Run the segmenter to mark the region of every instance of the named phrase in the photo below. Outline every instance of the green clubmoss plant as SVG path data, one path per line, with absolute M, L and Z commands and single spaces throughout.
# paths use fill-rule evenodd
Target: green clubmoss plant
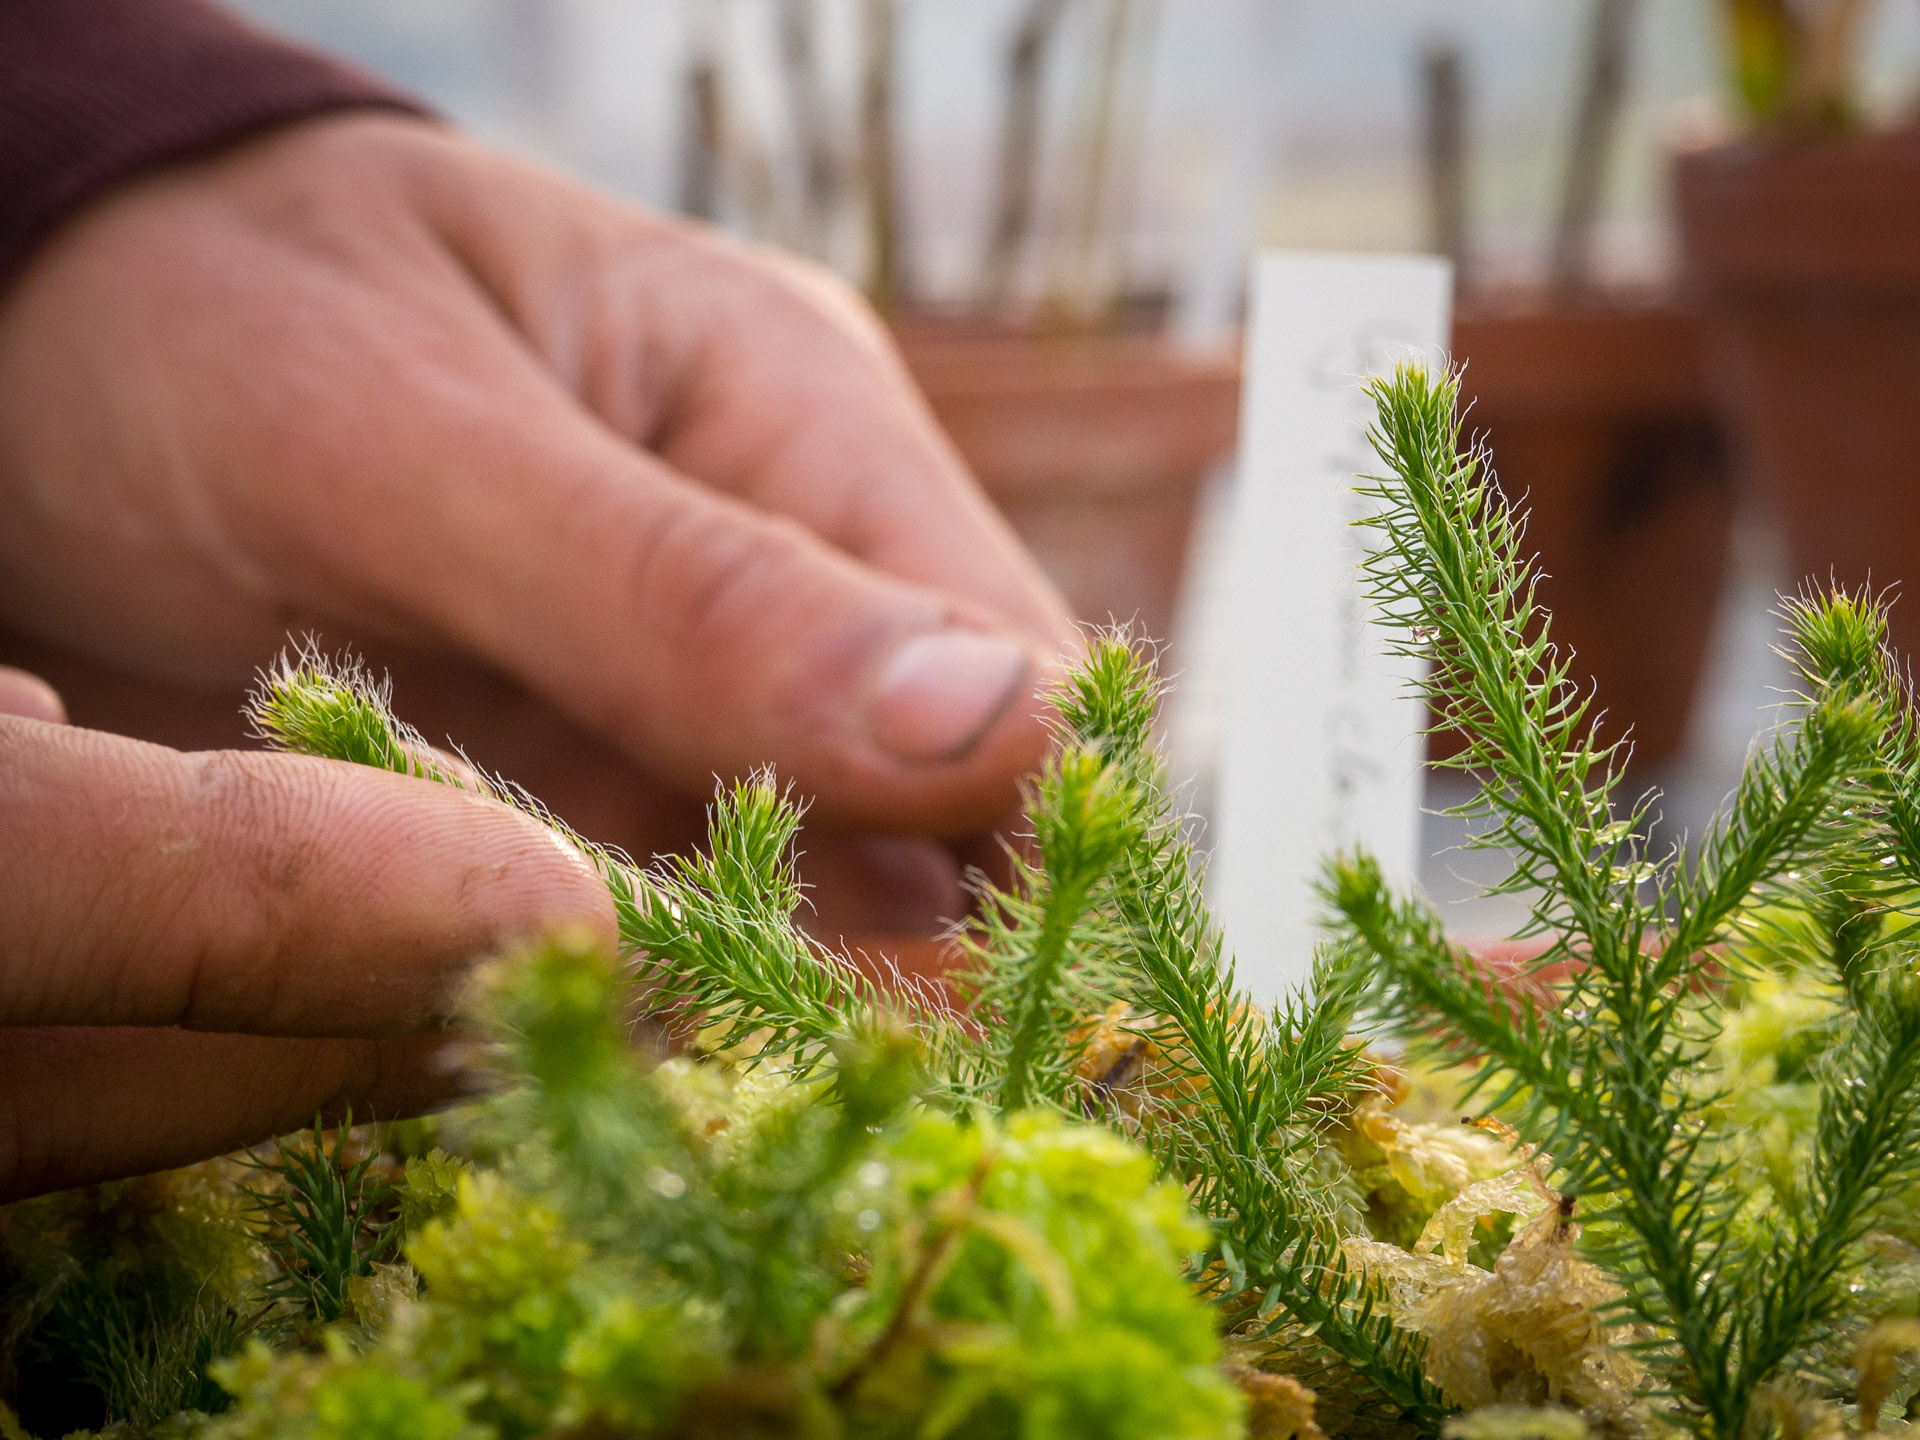
M 376 1156 L 371 1150 L 354 1157 L 348 1155 L 351 1115 L 335 1131 L 331 1148 L 318 1118 L 310 1135 L 276 1143 L 272 1157 L 250 1161 L 265 1181 L 253 1190 L 255 1217 L 278 1273 L 260 1294 L 273 1306 L 275 1323 L 303 1330 L 335 1323 L 350 1311 L 354 1282 L 372 1278 L 378 1265 L 390 1258 L 400 1237 L 394 1187 L 373 1173 Z
M 1392 893 L 1367 855 L 1335 856 L 1323 877 L 1329 920 L 1308 988 L 1263 1005 L 1246 996 L 1206 903 L 1191 828 L 1151 739 L 1161 689 L 1146 649 L 1106 633 L 1052 693 L 1058 743 L 1026 795 L 1029 836 L 979 898 L 947 984 L 885 983 L 799 926 L 798 807 L 766 772 L 720 789 L 705 850 L 641 866 L 567 832 L 521 790 L 429 748 L 364 670 L 300 651 L 264 675 L 250 715 L 275 745 L 469 789 L 553 823 L 604 875 L 620 922 L 621 955 L 561 936 L 487 969 L 472 1010 L 494 1093 L 417 1133 L 396 1127 L 298 1141 L 271 1154 L 16 1205 L 0 1244 L 13 1320 L 0 1331 L 0 1376 L 55 1376 L 86 1391 L 88 1415 L 150 1428 L 167 1408 L 215 1410 L 211 1435 L 512 1440 L 536 1436 L 1058 1438 L 1379 1436 L 1748 1437 L 1886 1428 L 1920 1392 L 1909 1355 L 1920 1292 L 1920 728 L 1872 599 L 1809 595 L 1785 608 L 1803 691 L 1697 849 L 1666 855 L 1644 841 L 1651 802 L 1619 803 L 1623 766 L 1538 605 L 1520 524 L 1461 435 L 1455 381 L 1410 367 L 1376 383 L 1369 587 L 1399 646 L 1429 664 L 1426 694 L 1477 780 L 1478 842 L 1510 855 L 1535 959 L 1514 976 L 1482 967 L 1419 895 Z M 649 1007 L 685 1049 L 671 1061 L 629 1041 L 635 1007 Z M 1393 1065 L 1363 1044 L 1384 1034 L 1405 1048 Z
M 1638 835 L 1645 808 L 1614 806 L 1622 751 L 1588 739 L 1589 707 L 1533 598 L 1534 569 L 1520 557 L 1520 523 L 1483 479 L 1484 455 L 1461 445 L 1457 383 L 1410 367 L 1370 387 L 1379 411 L 1373 443 L 1391 472 L 1365 491 L 1378 503 L 1370 588 L 1409 652 L 1431 663 L 1428 692 L 1467 743 L 1456 763 L 1485 777 L 1469 814 L 1491 822 L 1480 839 L 1517 857 L 1507 888 L 1531 898 L 1538 984 L 1517 994 L 1496 988 L 1419 897 L 1390 895 L 1367 856 L 1335 860 L 1325 890 L 1347 941 L 1344 970 L 1380 1023 L 1431 1057 L 1478 1059 L 1480 1089 L 1560 1161 L 1560 1186 L 1579 1201 L 1595 1251 L 1618 1281 L 1681 1417 L 1722 1440 L 1746 1435 L 1758 1395 L 1846 1304 L 1845 1269 L 1880 1204 L 1920 1177 L 1920 977 L 1912 947 L 1881 935 L 1909 898 L 1916 869 L 1909 807 L 1918 775 L 1910 700 L 1884 650 L 1884 619 L 1873 602 L 1843 595 L 1796 601 L 1785 612 L 1805 690 L 1790 722 L 1753 756 L 1724 816 L 1691 856 L 1654 864 Z M 1719 1097 L 1702 1077 L 1725 1016 L 1723 992 L 1744 973 L 1736 923 L 1747 906 L 1784 894 L 1835 920 L 1826 957 L 1847 1004 L 1843 1036 L 1819 1066 L 1817 1135 L 1787 1200 L 1756 1222 L 1721 1141 Z
M 803 1076 L 828 1058 L 835 1039 L 884 1017 L 915 1032 L 928 1053 L 935 1094 L 959 1114 L 989 1113 L 1042 1103 L 1072 1113 L 1113 1113 L 1078 1073 L 1094 1016 L 1116 1001 L 1138 1012 L 1137 1040 L 1159 1058 L 1154 1085 L 1134 1091 L 1136 1132 L 1216 1226 L 1196 1267 L 1209 1291 L 1268 1335 L 1304 1334 L 1362 1380 L 1391 1414 L 1434 1428 L 1446 1404 L 1422 1371 L 1419 1339 L 1392 1326 L 1377 1288 L 1343 1261 L 1338 1231 L 1305 1168 L 1326 1122 L 1365 1086 L 1365 1062 L 1347 1039 L 1359 991 L 1323 956 L 1317 1001 L 1302 993 L 1264 1011 L 1240 994 L 1203 896 L 1184 822 L 1149 739 L 1160 690 L 1150 661 L 1121 637 L 1108 635 L 1053 696 L 1060 715 L 1058 752 L 1028 797 L 1038 861 L 1013 854 L 1010 886 L 982 888 L 983 918 L 965 940 L 970 962 L 954 983 L 969 1000 L 960 1012 L 925 989 L 884 990 L 795 924 L 801 894 L 791 855 L 800 813 L 764 774 L 722 791 L 713 808 L 707 852 L 638 869 L 606 851 L 592 851 L 614 891 L 622 930 L 655 1003 L 699 1016 L 708 1042 L 726 1048 L 747 1044 Z M 421 774 L 422 741 L 392 721 L 383 694 L 352 669 L 329 670 L 309 655 L 270 672 L 254 711 L 264 729 L 287 747 L 340 758 L 341 738 L 388 768 Z M 485 785 L 441 769 L 435 778 Z

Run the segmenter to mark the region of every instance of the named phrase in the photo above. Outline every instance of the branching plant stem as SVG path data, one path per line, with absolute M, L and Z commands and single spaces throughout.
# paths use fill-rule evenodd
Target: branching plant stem
M 1015 1017 L 1006 1062 L 1006 1079 L 1001 1102 L 1009 1111 L 1023 1108 L 1034 1099 L 1032 1081 L 1035 1058 L 1044 1032 L 1044 1021 L 1066 962 L 1070 937 L 1087 897 L 1088 884 L 1052 888 L 1044 905 L 1041 927 L 1034 946 L 1028 990 Z
M 899 1042 L 927 1061 L 929 1102 L 971 1122 L 1022 1109 L 1106 1114 L 1136 1133 L 1214 1227 L 1193 1274 L 1245 1335 L 1326 1352 L 1400 1422 L 1431 1436 L 1454 1401 L 1431 1379 L 1422 1337 L 1396 1324 L 1380 1283 L 1350 1267 L 1313 1173 L 1329 1119 L 1351 1112 L 1373 1073 L 1350 1034 L 1371 1024 L 1445 1064 L 1479 1061 L 1474 1090 L 1559 1163 L 1555 1186 L 1578 1200 L 1588 1253 L 1617 1279 L 1672 1418 L 1717 1440 L 1745 1440 L 1756 1397 L 1842 1312 L 1844 1272 L 1878 1206 L 1920 1177 L 1920 966 L 1898 913 L 1920 894 L 1920 726 L 1884 645 L 1884 614 L 1865 596 L 1793 602 L 1785 612 L 1806 689 L 1795 720 L 1753 756 L 1728 807 L 1691 859 L 1649 855 L 1640 835 L 1647 801 L 1620 813 L 1612 800 L 1628 752 L 1595 738 L 1596 716 L 1537 604 L 1520 521 L 1489 482 L 1483 456 L 1460 446 L 1457 382 L 1410 367 L 1374 384 L 1375 446 L 1389 473 L 1366 487 L 1376 506 L 1368 586 L 1399 647 L 1431 662 L 1428 700 L 1483 786 L 1463 812 L 1516 861 L 1504 889 L 1527 896 L 1538 968 L 1506 987 L 1449 939 L 1430 904 L 1391 893 L 1365 854 L 1334 859 L 1324 885 L 1334 929 L 1316 956 L 1312 988 L 1263 1009 L 1244 996 L 1203 894 L 1192 842 L 1150 739 L 1159 689 L 1151 661 L 1122 635 L 1103 635 L 1053 696 L 1060 744 L 1027 798 L 1034 850 L 1010 855 L 1011 882 L 989 887 L 964 939 L 963 1009 L 928 991 L 880 986 L 800 931 L 793 843 L 800 812 L 765 773 L 725 788 L 713 804 L 708 851 L 642 868 L 569 835 L 606 875 L 639 982 L 707 1047 L 802 1078 Z M 1736 940 L 1755 905 L 1790 898 L 1824 926 L 1821 986 L 1845 998 L 1836 1042 L 1811 1073 L 1819 1104 L 1812 1156 L 1792 1176 L 1790 1204 L 1756 1209 L 1733 1174 L 1711 1060 L 1727 986 L 1743 980 Z M 382 688 L 307 653 L 266 675 L 254 715 L 279 744 L 464 786 L 549 819 L 524 793 L 439 757 L 391 717 Z M 548 1118 L 581 1154 L 579 1171 L 631 1189 L 631 1148 L 600 1143 L 637 1125 L 589 1108 Z M 731 1241 L 709 1247 L 710 1281 L 754 1297 L 749 1334 L 783 1335 L 791 1308 Z M 1145 1060 L 1123 1087 L 1088 1069 L 1093 1035 L 1119 1026 Z M 857 1093 L 838 1095 L 848 1138 L 867 1134 Z M 593 1058 L 578 1054 L 544 1066 L 563 1077 Z M 780 1200 L 757 1209 L 777 1235 Z M 912 1286 L 894 1323 L 911 1324 Z
M 1565 1186 L 1616 1225 L 1597 1252 L 1626 1283 L 1626 1306 L 1657 1336 L 1678 1418 L 1724 1440 L 1741 1437 L 1756 1394 L 1838 1305 L 1837 1276 L 1875 1204 L 1920 1169 L 1914 1150 L 1920 1005 L 1901 965 L 1871 973 L 1882 886 L 1843 910 L 1852 938 L 1833 958 L 1853 1005 L 1856 1036 L 1821 1076 L 1821 1122 L 1805 1203 L 1758 1248 L 1732 1240 L 1744 1198 L 1730 1180 L 1695 1073 L 1715 1034 L 1709 997 L 1730 978 L 1716 948 L 1740 907 L 1824 860 L 1837 888 L 1851 882 L 1835 857 L 1902 850 L 1902 827 L 1886 823 L 1911 771 L 1911 723 L 1882 653 L 1884 622 L 1875 606 L 1842 595 L 1788 610 L 1809 690 L 1799 721 L 1751 761 L 1724 820 L 1705 839 L 1697 863 L 1652 863 L 1635 837 L 1644 809 L 1617 818 L 1610 798 L 1625 752 L 1589 739 L 1589 709 L 1533 600 L 1535 572 L 1520 556 L 1521 527 L 1484 476 L 1484 456 L 1460 447 L 1457 383 L 1410 366 L 1371 386 L 1379 417 L 1373 444 L 1393 474 L 1371 485 L 1380 544 L 1367 568 L 1374 598 L 1410 649 L 1432 660 L 1429 699 L 1467 744 L 1457 764 L 1486 772 L 1484 795 L 1467 812 L 1493 820 L 1486 843 L 1510 846 L 1519 858 L 1509 887 L 1531 889 L 1542 965 L 1571 976 L 1516 995 L 1496 994 L 1418 901 L 1392 901 L 1365 856 L 1336 861 L 1326 886 L 1331 905 L 1370 972 L 1361 976 L 1375 1017 L 1418 1047 L 1456 1058 L 1462 1044 L 1484 1061 L 1479 1081 L 1562 1161 Z

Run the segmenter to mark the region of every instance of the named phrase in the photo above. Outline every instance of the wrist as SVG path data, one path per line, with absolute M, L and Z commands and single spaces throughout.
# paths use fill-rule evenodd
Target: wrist
M 10 0 L 0 8 L 0 191 L 9 197 L 0 217 L 0 283 L 7 279 L 65 218 L 124 179 L 157 164 L 203 153 L 288 121 L 333 111 L 368 108 L 424 113 L 422 104 L 369 74 L 280 40 L 200 0 Z

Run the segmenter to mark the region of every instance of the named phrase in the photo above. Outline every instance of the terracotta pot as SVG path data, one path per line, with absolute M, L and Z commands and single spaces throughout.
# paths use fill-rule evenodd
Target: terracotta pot
M 1531 512 L 1525 539 L 1544 573 L 1538 596 L 1552 614 L 1555 642 L 1573 652 L 1572 676 L 1596 686 L 1602 738 L 1618 738 L 1630 728 L 1636 763 L 1656 762 L 1676 752 L 1684 739 L 1725 574 L 1734 492 L 1713 413 L 1696 319 L 1670 304 L 1514 302 L 1465 310 L 1454 324 L 1454 357 L 1464 363 L 1468 429 L 1486 438 L 1502 493 Z M 1433 753 L 1456 750 L 1436 734 Z
M 1784 523 L 1793 578 L 1882 587 L 1920 576 L 1920 130 L 1826 142 L 1743 142 L 1685 154 L 1676 163 L 1677 198 L 1689 276 L 1707 309 L 1715 383 L 1752 471 Z M 1909 656 L 1920 648 L 1920 607 L 1910 600 L 1893 611 L 1895 641 Z
M 937 416 L 980 481 L 1062 591 L 1077 617 L 1090 622 L 1130 621 L 1155 640 L 1169 637 L 1202 480 L 1235 446 L 1240 368 L 1235 357 L 1193 358 L 1150 336 L 1049 339 L 1021 332 L 908 322 L 897 331 L 903 353 Z
M 1732 499 L 1693 317 L 1662 303 L 1557 305 L 1512 301 L 1465 312 L 1456 323 L 1454 353 L 1466 361 L 1471 427 L 1489 433 L 1502 488 L 1532 509 L 1529 537 L 1548 573 L 1540 594 L 1555 611 L 1557 637 L 1579 655 L 1577 674 L 1597 681 L 1611 735 L 1633 727 L 1637 759 L 1658 760 L 1676 751 L 1684 736 L 1724 572 Z M 1150 636 L 1167 636 L 1186 561 L 1199 483 L 1232 449 L 1237 427 L 1239 366 L 1229 357 L 1196 360 L 1146 336 L 1067 341 L 922 323 L 901 328 L 901 346 L 937 415 L 983 483 L 1085 620 L 1135 619 Z

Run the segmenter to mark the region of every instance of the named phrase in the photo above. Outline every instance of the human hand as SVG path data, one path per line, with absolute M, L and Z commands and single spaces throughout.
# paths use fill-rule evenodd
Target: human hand
M 769 761 L 812 802 L 808 874 L 832 873 L 836 847 L 820 834 L 964 837 L 1006 814 L 1045 740 L 1029 696 L 1047 659 L 1071 637 L 1063 610 L 939 435 L 870 315 L 839 286 L 811 268 L 657 217 L 418 121 L 369 114 L 308 122 L 125 185 L 69 221 L 0 298 L 0 620 L 41 646 L 215 697 L 218 714 L 292 629 L 396 655 L 402 707 L 543 792 L 582 829 L 644 853 L 682 842 L 714 780 Z M 626 829 L 582 813 L 551 781 L 409 682 L 415 658 L 463 698 L 498 693 L 502 675 L 539 701 L 513 708 L 517 748 L 632 762 L 630 773 L 576 787 L 616 795 Z M 134 729 L 148 702 L 122 685 L 123 707 L 83 718 Z M 922 857 L 893 872 L 942 883 Z
M 612 903 L 591 865 L 531 818 L 471 794 L 378 771 L 291 756 L 233 752 L 189 754 L 58 724 L 60 704 L 43 684 L 0 666 L 0 1200 L 188 1162 L 352 1110 L 363 1117 L 408 1114 L 458 1093 L 437 1021 L 448 1013 L 466 963 L 511 938 L 581 922 L 612 943 Z

